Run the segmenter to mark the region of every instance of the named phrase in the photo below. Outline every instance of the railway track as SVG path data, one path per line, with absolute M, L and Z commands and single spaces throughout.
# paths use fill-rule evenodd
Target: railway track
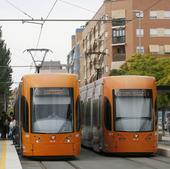
M 63 166 L 65 165 L 66 166 L 70 165 L 68 166 L 70 166 L 69 169 L 82 169 L 73 163 L 74 162 L 68 161 L 61 161 Z M 48 165 L 48 162 L 41 161 L 37 162 L 39 163 L 39 167 L 41 167 L 41 169 L 50 169 L 51 168 L 49 163 Z M 59 169 L 57 167 L 57 163 L 56 165 L 56 169 Z
M 170 163 L 169 158 L 167 158 L 160 156 L 152 156 L 154 157 L 140 158 L 124 158 L 127 160 L 140 165 L 144 167 L 147 167 L 151 169 L 157 169 L 161 167 L 162 166 L 170 166 Z

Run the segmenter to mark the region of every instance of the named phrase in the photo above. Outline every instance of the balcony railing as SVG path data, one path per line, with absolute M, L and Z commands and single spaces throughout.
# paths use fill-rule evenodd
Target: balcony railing
M 112 22 L 112 26 L 124 26 L 126 22 L 125 19 L 113 19 Z
M 121 53 L 123 54 L 113 54 L 112 62 L 113 61 L 123 61 L 127 58 L 126 57 L 125 53 Z
M 118 37 L 113 37 L 112 40 L 112 44 L 123 43 L 125 43 L 125 36 L 120 36 Z

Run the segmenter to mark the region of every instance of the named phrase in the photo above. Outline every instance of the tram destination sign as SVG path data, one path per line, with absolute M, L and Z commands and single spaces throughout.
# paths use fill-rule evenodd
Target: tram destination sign
M 38 88 L 34 89 L 34 95 L 37 96 L 43 96 L 52 95 L 65 96 L 69 96 L 69 89 L 63 88 Z
M 115 95 L 115 96 L 124 97 L 134 97 L 132 96 L 141 97 L 151 97 L 152 96 L 152 92 L 151 89 L 118 89 L 114 91 Z

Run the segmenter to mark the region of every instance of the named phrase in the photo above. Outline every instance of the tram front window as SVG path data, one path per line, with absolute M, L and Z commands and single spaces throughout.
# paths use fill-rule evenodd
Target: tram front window
M 115 104 L 115 131 L 126 131 L 130 132 L 146 131 L 150 131 L 153 129 L 152 120 L 152 92 L 150 89 L 144 90 L 146 89 L 120 89 L 118 90 L 114 90 L 113 92 Z
M 63 133 L 72 132 L 73 130 L 73 90 L 70 88 L 33 88 L 31 94 L 31 101 L 32 105 L 31 109 L 32 127 L 32 132 L 35 133 Z

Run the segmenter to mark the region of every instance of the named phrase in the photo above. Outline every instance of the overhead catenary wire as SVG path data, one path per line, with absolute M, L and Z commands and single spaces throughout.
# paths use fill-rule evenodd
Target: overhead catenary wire
M 83 7 L 76 4 L 74 4 L 70 2 L 68 2 L 64 0 L 59 0 L 60 2 L 73 6 L 78 8 L 81 9 L 85 10 L 92 13 L 94 13 L 96 12 L 89 9 Z
M 46 19 L 41 18 L 39 19 L 22 19 L 8 18 L 2 19 L 4 18 L 0 18 L 0 21 L 13 22 L 21 22 L 19 21 L 24 22 L 22 21 L 27 22 L 33 21 L 37 22 L 35 21 L 40 22 L 67 22 L 76 21 L 74 22 L 79 21 L 112 21 L 112 19 L 106 19 L 108 20 L 104 19 L 84 19 L 78 18 L 62 19 L 63 18 L 58 19 L 60 18 L 56 19 L 57 18 L 51 19 L 47 19 L 47 16 Z M 157 1 L 152 4 L 152 5 L 145 9 L 144 10 L 145 13 L 148 9 L 149 10 L 163 0 L 157 0 Z M 131 22 L 137 18 L 135 17 L 131 20 L 126 20 L 129 22 Z M 67 1 L 59 0 L 65 2 Z M 49 15 L 50 14 L 46 15 L 49 16 Z M 53 6 L 52 8 L 54 8 Z
M 45 22 L 48 21 L 50 22 L 53 21 L 51 22 L 60 21 L 58 22 L 62 21 L 60 22 L 67 21 L 112 21 L 112 19 L 106 19 L 108 20 L 102 19 L 47 19 L 46 17 Z M 32 21 L 32 19 L 15 19 L 11 18 L 12 19 L 0 19 L 0 21 L 22 21 L 20 22 L 25 21 Z M 155 2 L 150 6 L 145 9 L 144 10 L 145 13 L 148 9 L 149 10 L 157 4 L 163 0 L 158 0 Z M 23 65 L 21 66 L 10 66 L 13 67 L 35 67 L 33 66 Z M 128 23 L 133 21 L 137 18 L 136 17 L 131 20 L 126 20 Z M 33 19 L 35 21 L 44 21 L 44 19 L 40 18 L 42 19 Z M 4 67 L 5 66 L 0 66 L 0 67 Z
M 58 1 L 60 1 L 71 5 L 71 3 L 63 0 L 56 0 L 47 16 L 46 19 L 40 18 L 42 19 L 34 19 L 28 15 L 26 16 L 28 16 L 32 19 L 15 19 L 11 18 L 7 19 L 0 19 L 0 21 L 15 21 L 13 22 L 17 21 L 15 22 L 19 21 L 24 22 L 22 21 L 26 22 L 25 21 L 27 22 L 32 21 L 39 21 L 44 23 L 47 22 L 54 22 L 52 21 L 57 22 L 55 21 L 61 22 L 82 21 L 112 21 L 112 19 L 108 20 L 110 19 L 105 20 L 97 19 L 48 19 L 48 18 L 54 7 L 57 2 Z M 146 11 L 150 9 L 162 0 L 159 0 L 155 2 L 150 6 L 143 11 Z M 38 47 L 38 43 L 39 44 L 42 32 L 43 25 L 42 27 L 41 25 L 40 35 L 39 33 L 38 41 L 36 47 Z M 17 9 L 25 14 L 25 12 L 21 10 L 16 7 L 16 9 Z M 136 18 L 131 19 L 133 20 L 128 20 L 126 21 L 130 22 L 136 19 Z M 78 7 L 78 5 L 72 4 L 72 7 L 74 5 Z M 8 0 L 5 1 L 9 2 Z M 16 6 L 14 5 L 13 5 L 14 7 Z
M 19 8 L 11 2 L 9 0 L 5 0 L 5 1 L 17 10 L 19 11 L 28 17 L 32 19 L 35 19 L 33 17 Z
M 45 19 L 35 19 L 33 18 L 29 15 L 23 11 L 24 14 L 30 18 L 31 19 L 16 19 L 12 18 L 8 19 L 3 19 L 1 20 L 0 18 L 0 21 L 10 21 L 15 22 L 22 21 L 20 22 L 27 21 L 33 21 L 48 22 L 69 22 L 76 21 L 74 22 L 81 21 L 113 21 L 110 19 L 111 20 L 107 19 L 109 20 L 93 19 L 76 19 L 78 18 L 74 19 L 47 19 L 49 18 Z M 162 1 L 160 0 L 159 0 L 155 2 L 150 6 L 144 10 L 144 12 L 149 10 L 153 7 L 160 2 Z M 34 66 L 23 65 L 21 66 L 10 66 L 15 68 L 19 67 L 17 68 L 22 67 L 20 68 L 25 67 L 36 67 Z M 129 22 L 130 22 L 136 19 L 136 17 L 131 20 L 126 20 Z M 38 36 L 41 37 L 41 34 Z M 111 35 L 110 39 L 112 37 Z M 59 0 L 62 1 L 64 0 Z M 5 0 L 7 1 L 9 0 Z
M 45 19 L 42 18 L 41 21 L 43 21 L 42 25 L 41 26 L 39 34 L 38 39 L 36 46 L 36 49 L 38 49 L 38 48 L 42 34 L 43 30 L 43 27 L 45 23 L 50 15 L 55 6 L 58 1 L 59 0 L 55 0 L 54 4 L 53 5 L 50 10 Z M 35 54 L 36 56 L 36 51 Z M 34 19 L 34 21 L 35 21 L 35 20 Z
M 44 22 L 47 20 L 55 6 L 58 1 L 59 0 L 55 0 L 55 1 L 47 16 L 46 17 Z
M 0 21 L 5 22 L 28 22 L 32 21 L 39 22 L 45 22 L 43 21 L 48 22 L 69 22 L 76 21 L 74 22 L 81 21 L 112 21 L 112 19 L 83 19 L 79 18 L 81 19 L 77 18 L 65 19 L 60 18 L 62 19 L 45 19 L 47 20 L 40 18 L 42 19 L 32 19 L 34 20 L 30 19 L 24 19 L 6 18 L 5 19 L 1 18 L 0 17 Z
M 26 68 L 26 67 L 30 68 L 34 68 L 37 66 L 31 65 L 13 65 L 9 66 L 9 67 L 5 65 L 6 66 L 0 65 L 0 68 L 10 68 L 8 67 L 15 68 Z M 58 66 L 59 67 L 64 66 L 68 66 L 65 64 L 61 64 L 59 65 L 43 65 L 43 67 L 57 67 Z

